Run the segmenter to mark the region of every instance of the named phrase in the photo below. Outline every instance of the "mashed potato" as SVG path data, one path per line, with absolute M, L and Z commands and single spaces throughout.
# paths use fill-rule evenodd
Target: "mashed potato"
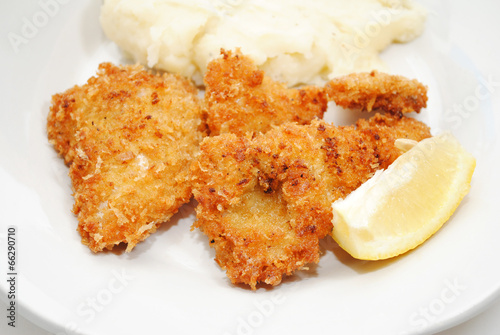
M 149 66 L 190 77 L 198 84 L 202 84 L 202 78 L 208 62 L 219 55 L 221 48 L 230 49 L 241 48 L 242 52 L 252 57 L 257 65 L 274 79 L 286 82 L 291 86 L 304 83 L 317 84 L 338 75 L 374 69 L 384 69 L 378 54 L 391 43 L 410 41 L 422 32 L 426 15 L 422 7 L 409 0 L 259 0 L 104 0 L 101 12 L 101 22 L 104 32 L 136 61 Z

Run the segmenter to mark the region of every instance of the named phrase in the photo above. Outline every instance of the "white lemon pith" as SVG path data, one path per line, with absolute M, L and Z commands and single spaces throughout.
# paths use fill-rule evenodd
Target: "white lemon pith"
M 373 177 L 348 196 L 333 203 L 333 226 L 332 236 L 340 246 L 354 257 L 359 259 L 372 260 L 384 259 L 396 256 L 416 247 L 433 235 L 451 216 L 470 189 L 470 182 L 475 166 L 475 160 L 449 132 L 414 143 L 403 140 L 396 144 L 404 153 L 385 170 L 378 170 Z

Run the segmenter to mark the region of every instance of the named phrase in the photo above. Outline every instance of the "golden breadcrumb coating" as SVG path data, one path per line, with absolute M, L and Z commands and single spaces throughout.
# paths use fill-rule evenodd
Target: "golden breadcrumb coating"
M 201 104 L 197 97 L 197 91 L 190 82 L 178 76 L 166 74 L 162 76 L 149 73 L 140 66 L 117 66 L 107 63 L 99 65 L 98 73 L 82 86 L 76 86 L 63 93 L 54 95 L 47 123 L 49 140 L 70 166 L 70 172 L 75 198 L 74 211 L 79 221 L 78 230 L 82 237 L 82 242 L 95 252 L 110 249 L 120 243 L 127 243 L 127 252 L 155 231 L 160 224 L 168 220 L 182 204 L 188 202 L 192 194 L 188 176 L 190 163 L 199 150 L 199 144 L 203 137 L 203 130 Z
M 408 79 L 402 76 L 385 74 L 377 71 L 373 71 L 369 73 L 355 73 L 332 79 L 326 86 L 326 91 L 329 100 L 333 100 L 339 106 L 350 109 L 359 109 L 363 111 L 382 110 L 389 113 L 400 116 L 404 113 L 413 112 L 420 112 L 421 109 L 426 107 L 427 99 L 427 87 L 414 79 Z
M 228 134 L 205 138 L 202 143 L 200 154 L 191 167 L 194 185 L 193 192 L 198 203 L 195 227 L 199 227 L 208 237 L 210 244 L 216 251 L 216 262 L 224 269 L 232 282 L 248 284 L 254 290 L 259 282 L 276 285 L 280 283 L 284 275 L 288 275 L 310 263 L 317 263 L 319 259 L 319 240 L 332 230 L 332 216 L 331 203 L 346 196 L 371 177 L 377 169 L 386 168 L 401 153 L 394 146 L 394 141 L 398 138 L 422 139 L 430 136 L 429 128 L 422 123 L 411 118 L 376 115 L 368 120 L 359 120 L 355 126 L 337 127 L 320 120 L 313 120 L 310 125 L 287 123 L 251 138 Z
M 427 105 L 427 88 L 416 80 L 411 80 L 404 77 L 377 72 L 365 73 L 355 73 L 333 79 L 325 87 L 311 86 L 304 86 L 300 88 L 288 88 L 285 84 L 274 81 L 257 68 L 249 57 L 244 55 L 238 50 L 234 52 L 221 50 L 221 57 L 213 60 L 208 64 L 204 80 L 206 91 L 204 100 L 207 123 L 212 136 L 224 133 L 233 133 L 241 136 L 247 133 L 265 132 L 278 125 L 288 122 L 296 122 L 300 124 L 307 124 L 315 118 L 322 118 L 327 108 L 328 101 L 334 101 L 338 106 L 351 109 L 355 108 L 367 111 L 379 110 L 400 116 L 405 113 L 414 111 L 418 112 Z
M 274 126 L 291 121 L 301 124 L 306 124 L 315 118 L 322 118 L 327 108 L 326 95 L 323 88 L 312 86 L 306 86 L 299 89 L 289 89 L 285 84 L 274 81 L 259 70 L 250 58 L 241 54 L 238 49 L 234 52 L 221 50 L 222 57 L 215 59 L 208 64 L 204 80 L 206 90 L 205 101 L 208 127 L 212 136 L 227 132 L 243 135 L 247 132 L 266 132 Z

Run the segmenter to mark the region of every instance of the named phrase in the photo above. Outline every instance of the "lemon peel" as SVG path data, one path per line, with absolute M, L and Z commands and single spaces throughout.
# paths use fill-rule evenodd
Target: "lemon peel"
M 385 170 L 378 170 L 373 177 L 344 199 L 339 199 L 332 204 L 333 216 L 333 225 L 332 236 L 340 246 L 355 258 L 367 260 L 374 260 L 390 258 L 406 252 L 420 245 L 441 228 L 454 212 L 465 195 L 469 192 L 471 179 L 476 164 L 473 156 L 464 149 L 451 133 L 447 132 L 418 142 L 404 140 L 397 140 L 395 144 L 404 153 Z

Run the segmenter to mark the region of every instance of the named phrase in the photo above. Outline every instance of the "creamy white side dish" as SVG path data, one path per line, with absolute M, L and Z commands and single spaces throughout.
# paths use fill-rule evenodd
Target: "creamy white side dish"
M 202 84 L 202 78 L 208 62 L 219 55 L 221 48 L 232 50 L 239 47 L 243 53 L 252 57 L 258 66 L 274 79 L 293 85 L 308 83 L 319 84 L 335 76 L 353 72 L 385 69 L 378 53 L 394 42 L 408 42 L 422 33 L 427 12 L 419 5 L 411 0 L 251 0 L 104 0 L 101 11 L 101 24 L 106 35 L 120 46 L 133 60 L 151 67 L 181 74 L 192 79 L 198 84 Z

